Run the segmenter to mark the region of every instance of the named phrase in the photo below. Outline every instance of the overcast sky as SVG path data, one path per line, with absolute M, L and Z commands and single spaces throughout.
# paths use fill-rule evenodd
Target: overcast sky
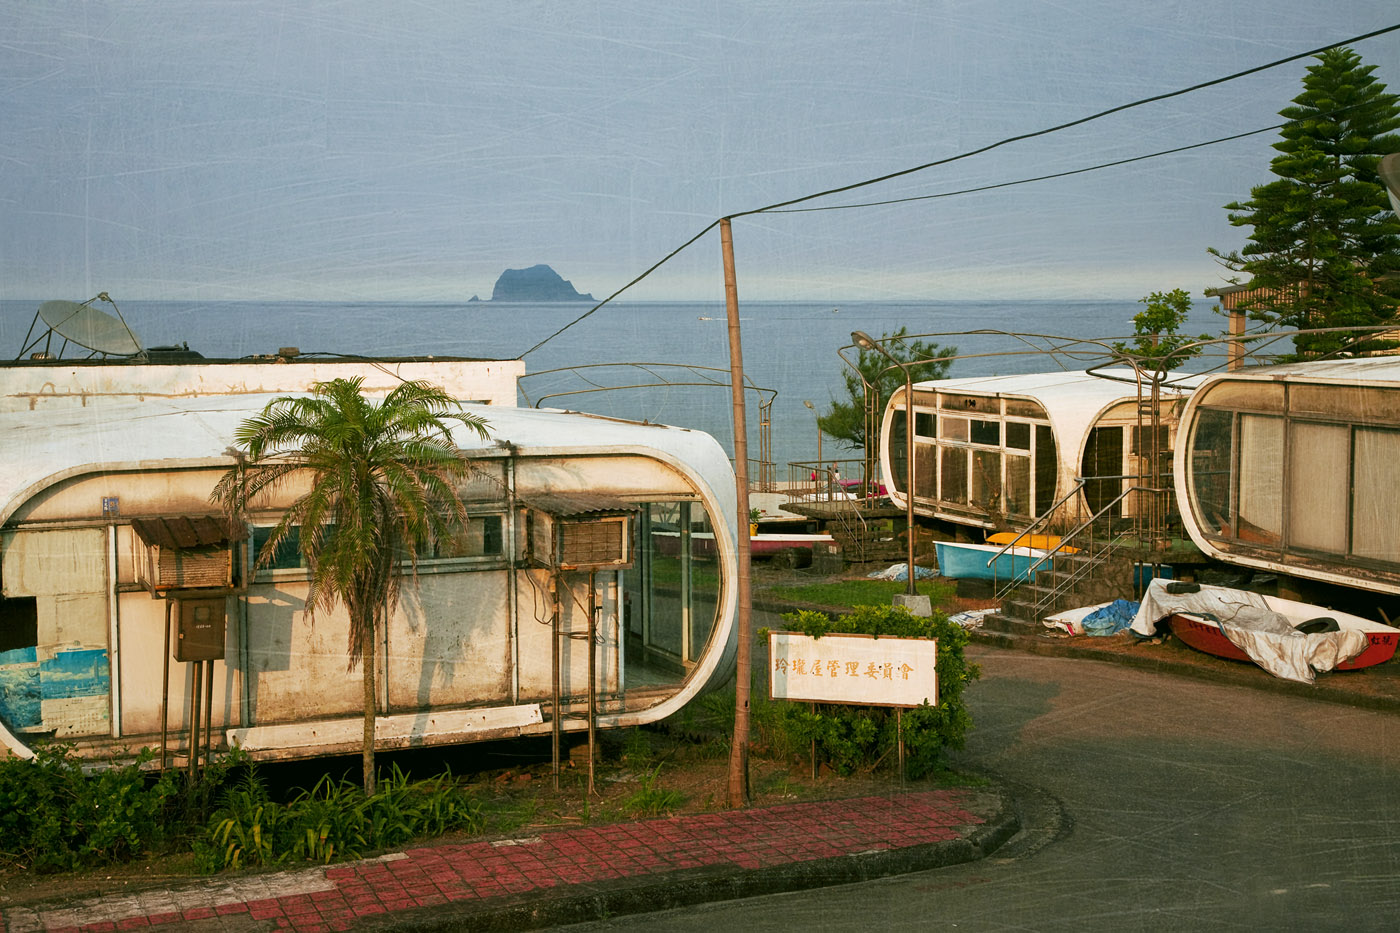
M 239 2 L 0 0 L 0 299 L 84 299 L 101 290 L 129 299 L 259 298 L 460 300 L 488 293 L 502 269 L 547 262 L 584 292 L 609 294 L 721 216 L 917 165 L 1400 22 L 1395 0 L 815 0 L 605 0 L 596 3 L 243 0 Z M 874 209 L 743 217 L 734 224 L 741 298 L 825 299 L 1139 297 L 1151 290 L 1219 285 L 1221 272 L 1205 250 L 1244 242 L 1221 206 L 1267 180 L 1272 134 L 1068 179 Z M 928 194 L 1082 167 L 1268 126 L 1301 87 L 1301 62 L 821 203 Z M 711 233 L 626 296 L 653 300 L 723 297 L 717 235 Z M 1400 32 L 1355 47 L 1392 90 L 1400 90 Z

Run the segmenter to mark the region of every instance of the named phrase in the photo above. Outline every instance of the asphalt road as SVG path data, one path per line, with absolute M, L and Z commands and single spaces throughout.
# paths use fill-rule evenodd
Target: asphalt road
M 1388 930 L 1400 928 L 1400 718 L 1388 714 L 1134 670 L 1100 662 L 1043 657 L 974 646 L 969 652 L 983 665 L 983 679 L 970 689 L 975 728 L 957 766 L 994 774 L 1018 791 L 1028 829 L 990 860 L 871 883 L 730 902 L 572 927 L 574 931 L 627 930 L 727 931 L 850 930 Z

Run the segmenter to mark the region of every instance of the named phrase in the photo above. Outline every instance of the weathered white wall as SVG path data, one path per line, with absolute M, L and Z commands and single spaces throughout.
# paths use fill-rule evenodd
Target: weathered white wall
M 104 670 L 108 663 L 109 625 L 107 591 L 108 546 L 105 528 L 69 528 L 3 535 L 3 556 L 0 560 L 0 586 L 5 597 L 35 597 L 37 637 L 33 661 L 42 683 L 41 722 L 21 724 L 33 730 L 54 732 L 57 737 L 100 735 L 111 732 L 110 677 Z M 11 678 L 20 672 L 14 665 L 6 672 Z
M 109 399 L 189 398 L 203 396 L 234 396 L 308 391 L 313 382 L 356 376 L 364 377 L 364 392 L 380 397 L 405 380 L 420 379 L 445 388 L 456 399 L 500 406 L 516 406 L 516 382 L 526 371 L 520 360 L 496 361 L 456 360 L 358 362 L 354 361 L 279 362 L 270 360 L 150 365 L 126 363 L 84 365 L 68 364 L 0 368 L 0 411 L 40 410 L 53 407 L 85 407 Z
M 449 573 L 420 573 L 416 587 L 411 581 L 404 581 L 398 610 L 389 625 L 386 663 L 391 711 L 401 712 L 430 707 L 505 703 L 510 700 L 512 654 L 507 599 L 510 574 L 504 569 Z

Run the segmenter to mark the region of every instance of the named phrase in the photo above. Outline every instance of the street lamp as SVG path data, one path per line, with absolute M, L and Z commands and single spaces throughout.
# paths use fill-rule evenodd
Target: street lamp
M 895 596 L 895 604 L 905 606 L 917 615 L 931 615 L 931 607 L 927 596 L 918 596 L 915 581 L 914 495 L 915 463 L 914 440 L 914 400 L 912 390 L 912 377 L 909 365 L 898 360 L 878 342 L 862 331 L 853 331 L 850 336 L 854 344 L 864 350 L 878 352 L 904 373 L 906 384 L 905 406 L 906 414 L 905 442 L 907 459 L 906 499 L 907 579 L 906 593 L 903 597 Z
M 812 402 L 809 400 L 804 400 L 803 404 L 810 410 L 812 410 L 817 419 L 817 456 L 816 467 L 813 473 L 814 485 L 818 474 L 822 470 L 824 461 L 822 451 L 822 431 L 819 420 L 820 416 Z M 813 490 L 814 498 L 820 498 L 819 493 L 819 486 Z

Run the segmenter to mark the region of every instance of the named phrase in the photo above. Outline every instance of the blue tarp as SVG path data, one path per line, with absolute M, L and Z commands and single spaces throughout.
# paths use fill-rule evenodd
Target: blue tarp
M 1097 636 L 1113 635 L 1130 627 L 1138 611 L 1139 603 L 1122 599 L 1118 599 L 1088 615 L 1081 621 L 1086 635 Z

